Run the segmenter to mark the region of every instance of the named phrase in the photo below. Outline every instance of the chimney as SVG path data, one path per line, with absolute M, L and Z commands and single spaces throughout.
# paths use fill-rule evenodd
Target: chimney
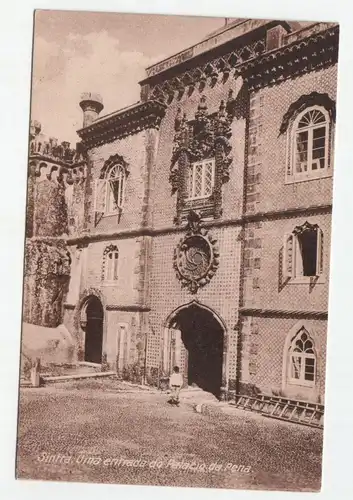
M 81 99 L 79 104 L 83 112 L 83 128 L 87 127 L 94 121 L 98 118 L 99 114 L 104 108 L 102 98 L 99 94 L 93 93 L 88 92 L 81 95 Z
M 283 26 L 281 25 L 277 25 L 267 31 L 266 40 L 266 50 L 269 51 L 280 48 L 282 46 L 283 42 L 283 38 L 284 36 L 287 32 Z

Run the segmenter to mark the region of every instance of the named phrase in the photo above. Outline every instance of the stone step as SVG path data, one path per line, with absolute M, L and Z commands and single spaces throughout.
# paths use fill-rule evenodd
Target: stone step
M 95 378 L 99 378 L 116 377 L 116 372 L 112 371 L 105 372 L 83 373 L 78 373 L 70 375 L 50 376 L 42 376 L 42 381 L 43 379 L 44 384 L 64 381 L 84 379 Z

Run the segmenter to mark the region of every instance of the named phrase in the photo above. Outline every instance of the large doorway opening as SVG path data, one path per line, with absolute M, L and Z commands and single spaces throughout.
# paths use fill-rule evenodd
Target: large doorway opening
M 219 397 L 222 384 L 224 337 L 224 329 L 212 312 L 196 305 L 192 305 L 179 311 L 173 319 L 173 328 L 180 332 L 182 354 L 179 358 L 182 365 L 181 369 L 183 373 L 185 382 L 190 386 L 196 386 Z
M 103 328 L 103 321 L 104 313 L 101 301 L 97 297 L 93 296 L 88 299 L 86 310 L 86 317 L 87 321 L 86 325 L 85 346 L 85 361 L 100 364 L 102 361 Z

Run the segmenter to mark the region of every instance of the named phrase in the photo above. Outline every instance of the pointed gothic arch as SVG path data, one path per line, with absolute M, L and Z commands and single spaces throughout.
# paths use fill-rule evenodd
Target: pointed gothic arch
M 307 320 L 299 320 L 288 332 L 285 340 L 283 352 L 282 371 L 282 391 L 285 393 L 296 393 L 301 394 L 304 399 L 309 395 L 318 394 L 319 355 L 318 350 L 318 341 L 315 332 L 310 324 Z

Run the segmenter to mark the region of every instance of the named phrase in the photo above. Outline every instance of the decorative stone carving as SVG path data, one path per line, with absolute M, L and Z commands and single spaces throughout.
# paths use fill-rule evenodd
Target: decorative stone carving
M 196 293 L 199 288 L 204 286 L 208 283 L 214 275 L 219 265 L 219 251 L 217 241 L 211 237 L 207 230 L 201 226 L 201 220 L 198 214 L 191 210 L 188 215 L 187 232 L 178 244 L 174 254 L 174 266 L 177 276 L 183 287 L 187 287 L 192 294 Z
M 231 93 L 226 104 L 222 99 L 217 113 L 209 114 L 206 97 L 202 95 L 194 119 L 189 122 L 180 107 L 175 118 L 175 130 L 174 141 L 170 171 L 170 181 L 173 193 L 177 192 L 178 196 L 176 222 L 180 222 L 181 212 L 191 209 L 204 207 L 203 215 L 208 215 L 216 218 L 221 215 L 221 206 L 222 184 L 228 181 L 230 173 L 229 169 L 232 159 L 230 154 L 232 149 L 230 141 L 231 137 L 231 125 L 234 114 L 233 97 Z M 215 178 L 213 192 L 207 199 L 187 202 L 186 180 L 188 166 L 193 162 L 205 160 L 210 158 L 215 158 Z
M 327 110 L 329 114 L 332 121 L 335 121 L 336 111 L 336 107 L 335 102 L 331 99 L 327 93 L 323 94 L 315 92 L 309 94 L 303 95 L 296 101 L 290 105 L 288 109 L 283 118 L 280 129 L 280 135 L 286 132 L 291 121 L 293 117 L 300 113 L 306 109 L 312 106 L 321 106 Z
M 30 157 L 28 173 L 29 176 L 41 180 L 45 179 L 45 177 L 49 180 L 54 181 L 63 186 L 66 182 L 68 185 L 77 184 L 81 184 L 86 180 L 87 168 L 85 164 L 83 164 L 67 166 L 53 163 L 50 159 L 43 161 L 40 159 Z
M 274 52 L 267 49 L 265 36 L 252 42 L 232 48 L 230 52 L 214 58 L 192 69 L 187 69 L 177 75 L 180 80 L 191 92 L 196 88 L 203 90 L 206 84 L 207 78 L 212 87 L 218 80 L 219 75 L 223 75 L 223 81 L 227 80 L 231 73 L 235 78 L 240 74 L 250 90 L 261 88 L 313 70 L 325 67 L 337 61 L 338 53 L 338 41 L 339 27 L 330 23 L 317 23 L 302 30 L 286 34 L 283 38 L 283 45 Z M 159 83 L 150 82 L 151 86 L 150 99 L 155 97 L 154 91 L 156 87 L 163 88 L 167 81 L 159 81 Z
M 296 40 L 290 35 L 284 38 L 284 44 L 280 49 L 275 52 L 264 53 L 255 58 L 247 60 L 242 66 L 241 69 L 243 79 L 247 84 L 249 90 L 259 89 L 287 79 L 292 79 L 300 75 L 329 66 L 336 62 L 338 57 L 338 41 L 339 29 L 338 25 L 332 26 L 332 27 L 316 33 L 309 28 L 307 29 L 313 32 L 305 38 Z M 291 39 L 293 42 L 289 43 Z
M 296 226 L 293 231 L 293 234 L 298 235 L 302 234 L 308 231 L 315 231 L 317 230 L 319 226 L 316 224 L 312 224 L 307 221 L 305 223 L 300 226 Z
M 104 164 L 100 172 L 100 179 L 104 179 L 105 178 L 107 173 L 113 165 L 121 165 L 123 168 L 127 177 L 129 174 L 128 164 L 121 155 L 117 154 L 110 156 L 106 162 Z

